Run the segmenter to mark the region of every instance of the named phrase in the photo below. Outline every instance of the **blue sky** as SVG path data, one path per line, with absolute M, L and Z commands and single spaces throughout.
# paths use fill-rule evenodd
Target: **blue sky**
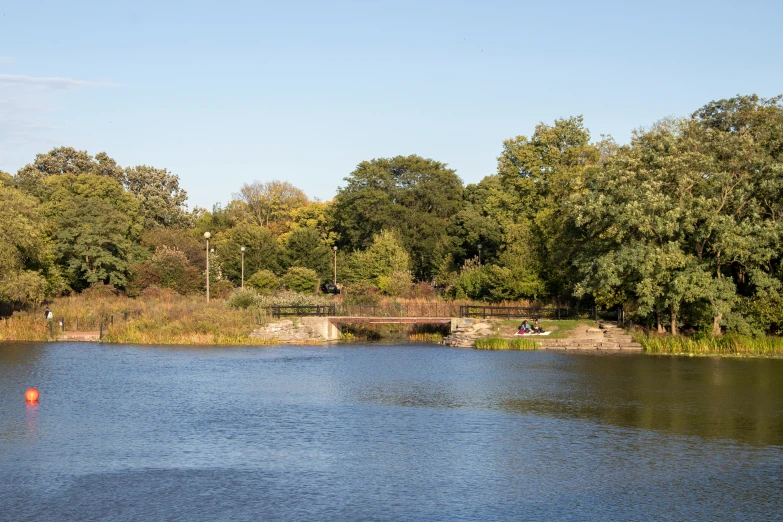
M 13 173 L 40 153 L 61 145 L 110 154 L 123 166 L 149 164 L 177 173 L 193 207 L 228 201 L 244 182 L 286 179 L 313 197 L 329 200 L 360 160 L 417 153 L 449 164 L 467 184 L 494 172 L 504 138 L 531 134 L 536 124 L 581 113 L 594 138 L 607 133 L 626 143 L 632 131 L 667 116 L 685 116 L 713 99 L 753 93 L 766 97 L 783 93 L 783 2 L 461 2 L 457 1 L 275 2 L 59 2 L 7 0 L 0 5 L 0 169 Z

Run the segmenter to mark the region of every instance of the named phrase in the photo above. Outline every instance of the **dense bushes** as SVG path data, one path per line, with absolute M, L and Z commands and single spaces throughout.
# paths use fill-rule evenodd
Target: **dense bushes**
M 250 286 L 258 292 L 262 294 L 268 294 L 276 290 L 280 287 L 280 279 L 271 271 L 262 269 L 253 274 L 247 281 Z
M 290 267 L 281 279 L 282 285 L 287 289 L 296 292 L 314 293 L 318 289 L 319 281 L 317 273 L 312 269 L 301 267 Z

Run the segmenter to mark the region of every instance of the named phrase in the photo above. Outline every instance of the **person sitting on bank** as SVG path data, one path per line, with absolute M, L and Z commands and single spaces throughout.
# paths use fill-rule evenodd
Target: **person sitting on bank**
M 525 334 L 530 333 L 531 329 L 530 325 L 528 324 L 527 320 L 524 320 L 522 324 L 519 326 L 518 330 L 518 334 Z
M 540 325 L 539 319 L 537 317 L 534 321 L 533 328 L 532 327 L 533 333 L 537 333 L 539 334 L 544 332 L 543 328 Z

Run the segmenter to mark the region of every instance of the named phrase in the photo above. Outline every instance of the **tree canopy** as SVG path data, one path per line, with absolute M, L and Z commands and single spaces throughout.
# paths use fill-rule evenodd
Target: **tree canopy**
M 420 279 L 429 279 L 435 274 L 440 258 L 448 252 L 451 242 L 446 230 L 451 217 L 458 213 L 462 205 L 462 182 L 455 172 L 443 163 L 415 155 L 362 161 L 346 180 L 348 184 L 339 190 L 334 202 L 335 216 L 335 225 L 340 235 L 340 246 L 355 250 L 366 248 L 377 234 L 384 230 L 395 230 L 410 255 L 415 276 Z
M 310 201 L 303 191 L 285 180 L 252 181 L 242 185 L 233 200 L 190 212 L 178 177 L 166 169 L 149 166 L 122 167 L 106 153 L 92 154 L 64 146 L 39 155 L 14 175 L 0 172 L 0 301 L 34 305 L 45 297 L 104 283 L 133 294 L 148 286 L 164 286 L 183 293 L 204 291 L 206 246 L 203 234 L 210 231 L 210 278 L 224 287 L 241 285 L 242 246 L 246 281 L 267 293 L 281 287 L 316 291 L 317 281 L 331 281 L 336 254 L 339 281 L 392 296 L 408 296 L 415 283 L 448 297 L 493 301 L 520 300 L 571 301 L 607 309 L 619 306 L 636 321 L 674 333 L 686 329 L 710 332 L 783 333 L 783 105 L 779 96 L 767 99 L 752 95 L 712 101 L 685 117 L 665 119 L 634 132 L 629 144 L 616 144 L 609 136 L 594 140 L 580 115 L 538 124 L 530 135 L 514 136 L 500 144 L 496 172 L 467 187 L 446 163 L 413 155 L 360 161 L 332 201 Z

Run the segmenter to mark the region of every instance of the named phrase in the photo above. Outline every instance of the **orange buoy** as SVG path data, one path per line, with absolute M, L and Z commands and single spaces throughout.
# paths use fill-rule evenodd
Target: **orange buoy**
M 26 400 L 29 402 L 34 402 L 38 401 L 39 395 L 39 391 L 35 388 L 29 388 L 25 393 Z

